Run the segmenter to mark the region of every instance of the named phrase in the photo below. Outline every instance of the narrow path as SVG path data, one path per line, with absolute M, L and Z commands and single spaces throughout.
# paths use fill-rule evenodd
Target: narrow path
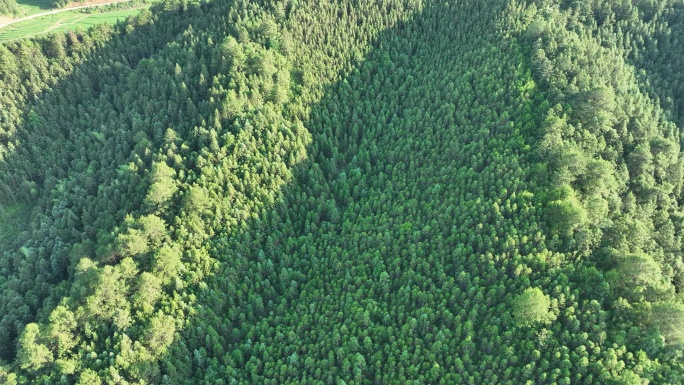
M 60 20 L 47 29 L 39 33 L 40 34 L 44 34 L 49 32 L 57 28 L 62 26 L 71 24 L 76 23 L 88 17 L 90 15 L 87 15 L 80 17 L 75 20 L 70 22 L 62 23 L 65 19 Z
M 104 3 L 89 5 L 70 7 L 59 9 L 49 11 L 32 15 L 17 19 L 4 23 L 0 23 L 0 28 L 8 26 L 12 24 L 28 20 L 44 16 L 73 10 L 87 8 L 99 7 L 113 4 L 126 2 L 130 2 L 132 0 L 118 0 Z

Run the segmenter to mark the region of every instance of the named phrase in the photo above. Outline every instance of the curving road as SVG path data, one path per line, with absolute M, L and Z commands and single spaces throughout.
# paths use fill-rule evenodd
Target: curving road
M 49 11 L 28 16 L 17 19 L 12 20 L 4 23 L 0 23 L 0 28 L 3 28 L 12 24 L 44 16 L 52 14 L 58 13 L 75 10 L 77 9 L 99 7 L 119 3 L 128 2 L 132 0 L 118 0 L 104 3 L 89 5 L 80 6 L 63 8 Z

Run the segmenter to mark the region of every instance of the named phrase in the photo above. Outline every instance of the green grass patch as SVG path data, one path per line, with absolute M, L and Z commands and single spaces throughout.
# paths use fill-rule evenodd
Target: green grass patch
M 103 23 L 109 23 L 113 24 L 120 20 L 123 20 L 131 15 L 137 15 L 142 9 L 131 9 L 129 10 L 124 10 L 93 14 L 78 14 L 78 16 L 75 20 L 66 22 L 55 28 L 54 31 L 60 31 L 64 32 L 79 28 L 89 28 L 92 26 Z
M 53 14 L 19 23 L 14 24 L 0 30 L 0 41 L 5 41 L 18 39 L 35 36 L 52 32 L 64 32 L 81 28 L 86 29 L 94 25 L 104 23 L 109 23 L 113 24 L 130 16 L 138 14 L 142 8 L 137 9 L 119 10 L 109 12 L 95 13 L 85 13 L 77 11 L 70 11 Z

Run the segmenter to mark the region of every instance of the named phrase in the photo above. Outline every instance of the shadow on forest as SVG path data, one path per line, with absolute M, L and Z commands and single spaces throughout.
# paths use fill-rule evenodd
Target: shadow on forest
M 464 119 L 455 125 L 449 118 L 466 98 L 482 98 L 481 114 L 487 115 L 506 101 L 488 107 L 484 102 L 493 94 L 477 82 L 478 75 L 496 76 L 499 70 L 486 61 L 495 45 L 489 40 L 478 38 L 495 29 L 496 11 L 476 2 L 460 12 L 470 15 L 492 15 L 492 20 L 453 20 L 454 11 L 443 4 L 430 6 L 425 12 L 380 33 L 365 59 L 335 83 L 325 88 L 324 97 L 311 108 L 310 120 L 304 124 L 314 139 L 307 149 L 308 159 L 294 168 L 292 182 L 282 189 L 276 202 L 225 239 L 212 239 L 212 253 L 220 263 L 218 273 L 207 279 L 205 288 L 197 290 L 196 314 L 180 334 L 184 337 L 170 348 L 169 361 L 161 365 L 170 382 L 224 379 L 227 384 L 238 372 L 255 383 L 263 381 L 262 374 L 277 384 L 291 378 L 317 378 L 314 372 L 320 361 L 328 358 L 327 343 L 335 338 L 350 341 L 365 333 L 354 329 L 358 325 L 389 323 L 387 316 L 398 326 L 421 317 L 424 307 L 435 305 L 419 300 L 403 302 L 403 286 L 417 284 L 439 290 L 438 276 L 454 277 L 468 271 L 481 282 L 493 283 L 506 280 L 506 267 L 494 275 L 478 277 L 478 267 L 449 263 L 457 244 L 452 226 L 468 226 L 462 223 L 435 222 L 447 202 L 462 203 L 468 195 L 466 185 L 490 164 L 458 156 L 463 148 L 471 150 L 479 139 L 510 135 L 509 127 L 492 120 L 479 127 L 475 117 Z M 392 343 L 373 331 L 366 331 L 376 347 L 389 348 Z M 504 151 L 501 143 L 482 140 L 482 152 Z M 331 384 L 334 379 L 330 362 L 319 366 Z M 452 53 L 444 63 L 432 56 L 436 49 Z M 458 80 L 470 91 L 460 98 L 453 85 Z M 507 298 L 488 295 L 492 306 L 502 306 Z M 374 353 L 369 347 L 359 348 L 367 361 Z M 520 58 L 507 54 L 504 64 L 519 63 Z M 338 369 L 346 358 L 333 351 L 339 361 L 331 366 Z M 485 321 L 482 314 L 472 322 L 478 325 Z M 349 328 L 347 336 L 337 328 L 342 325 Z M 460 32 L 454 32 L 454 22 L 461 23 Z M 343 379 L 352 374 L 336 372 Z M 488 190 L 483 198 L 496 194 Z M 405 314 L 395 312 L 405 306 Z M 468 173 L 468 179 L 455 174 Z M 507 186 L 513 193 L 518 186 Z M 281 378 L 268 377 L 277 372 Z M 446 328 L 445 322 L 434 329 Z
M 415 27 L 421 20 L 401 21 L 372 39 L 372 49 L 361 61 L 354 62 L 349 71 L 333 84 L 325 85 L 322 99 L 310 106 L 310 119 L 303 124 L 313 138 L 307 149 L 307 159 L 291 168 L 292 178 L 276 195 L 275 203 L 266 207 L 253 218 L 239 225 L 227 238 L 213 238 L 211 254 L 220 263 L 217 272 L 206 278 L 204 289 L 197 290 L 196 312 L 170 348 L 161 368 L 167 383 L 192 383 L 203 379 L 209 382 L 221 379 L 229 384 L 231 370 L 246 370 L 245 363 L 250 360 L 249 353 L 238 353 L 246 343 L 257 345 L 270 337 L 253 335 L 254 327 L 265 320 L 273 327 L 290 311 L 298 315 L 308 311 L 309 304 L 298 303 L 299 291 L 312 282 L 313 263 L 322 262 L 321 269 L 331 268 L 343 273 L 332 259 L 321 258 L 310 250 L 295 250 L 294 246 L 305 248 L 301 240 L 309 240 L 320 232 L 340 235 L 343 231 L 341 222 L 353 196 L 374 199 L 363 190 L 366 181 L 347 177 L 370 165 L 370 147 L 381 129 L 360 126 L 363 118 L 376 118 L 379 111 L 360 110 L 373 100 L 368 90 L 353 87 L 370 86 L 371 72 L 386 69 L 381 63 L 397 45 L 396 35 Z M 210 368 L 212 359 L 225 369 L 223 373 L 214 366 Z M 292 325 L 285 322 L 279 326 L 293 330 Z M 376 124 L 385 125 L 391 121 L 384 118 Z M 290 339 L 281 343 L 295 346 L 295 342 Z M 262 382 L 256 377 L 252 377 L 252 383 Z M 377 89 L 378 93 L 391 90 Z
M 464 368 L 485 373 L 506 367 L 509 354 L 519 354 L 516 368 L 523 368 L 538 337 L 532 330 L 512 338 L 508 301 L 513 294 L 530 285 L 530 278 L 517 272 L 520 254 L 540 252 L 544 246 L 535 211 L 509 208 L 516 205 L 537 191 L 531 176 L 525 133 L 516 120 L 535 113 L 517 81 L 524 77 L 516 71 L 525 60 L 495 33 L 500 10 L 485 2 L 434 3 L 410 20 L 379 33 L 365 58 L 323 91 L 323 98 L 311 106 L 310 120 L 304 124 L 314 139 L 307 149 L 308 159 L 292 168 L 292 180 L 278 192 L 276 201 L 225 237 L 215 237 L 208 242 L 219 267 L 216 273 L 188 291 L 196 295 L 195 311 L 162 361 L 161 370 L 172 382 L 227 379 L 239 375 L 258 383 L 266 377 L 277 383 L 306 376 L 329 382 L 359 376 L 352 372 L 381 353 L 383 363 L 393 362 L 411 378 L 437 384 L 440 364 L 449 375 Z M 7 257 L 13 275 L 35 274 L 33 281 L 55 285 L 67 278 L 69 246 L 55 251 L 57 241 L 67 244 L 83 241 L 81 236 L 60 232 L 70 228 L 83 229 L 89 224 L 74 197 L 94 195 L 98 199 L 87 204 L 98 209 L 107 197 L 99 195 L 107 175 L 98 175 L 92 184 L 65 185 L 60 182 L 93 162 L 108 173 L 124 170 L 139 138 L 135 122 L 112 128 L 89 125 L 88 107 L 95 107 L 117 83 L 136 80 L 116 73 L 131 70 L 166 49 L 188 53 L 170 43 L 186 30 L 210 30 L 220 10 L 214 3 L 186 9 L 182 18 L 162 13 L 156 22 L 106 42 L 68 76 L 39 97 L 35 112 L 18 134 L 25 142 L 4 162 L 7 169 L 29 170 L 29 179 L 44 187 L 38 200 L 45 204 L 33 213 L 51 213 L 34 221 L 48 225 L 46 241 L 35 239 L 29 246 L 47 250 L 47 256 L 21 268 L 22 256 Z M 49 297 L 52 289 L 43 286 L 22 291 L 24 307 L 13 305 L 0 322 L 0 341 L 14 341 L 21 327 L 56 304 Z M 140 207 L 148 182 L 141 177 L 96 215 L 113 217 L 108 228 L 98 221 L 94 227 L 109 230 L 123 220 L 122 204 Z M 101 154 L 82 154 L 77 143 L 104 139 Z M 548 271 L 535 284 L 551 286 L 562 272 Z M 65 111 L 80 112 L 64 122 L 49 106 L 62 105 Z M 107 99 L 113 116 L 127 116 L 126 106 Z M 148 139 L 159 144 L 165 128 L 153 126 Z M 4 286 L 0 310 L 6 309 L 14 290 Z M 382 367 L 364 376 L 383 384 Z M 73 220 L 69 228 L 56 225 L 65 211 Z M 13 357 L 11 343 L 0 349 L 0 358 Z M 531 247 L 508 245 L 529 236 Z M 22 164 L 28 160 L 45 159 L 31 169 Z M 549 340 L 561 334 L 558 327 L 548 331 Z M 56 163 L 48 161 L 53 154 L 64 154 Z M 590 321 L 576 329 L 591 331 Z M 480 378 L 479 383 L 495 383 L 493 378 Z M 91 188 L 87 194 L 69 193 Z M 88 240 L 98 235 L 84 231 Z M 181 135 L 194 135 L 189 127 Z M 458 327 L 458 336 L 448 337 Z M 435 360 L 422 359 L 432 353 Z
M 404 370 L 404 377 L 437 384 L 440 365 L 448 375 L 457 372 L 453 356 L 462 357 L 469 372 L 497 369 L 478 364 L 506 367 L 504 346 L 516 343 L 504 334 L 510 324 L 507 305 L 511 293 L 530 284 L 527 277 L 513 278 L 517 260 L 508 254 L 508 232 L 531 238 L 537 233 L 535 213 L 509 210 L 506 218 L 494 208 L 519 190 L 532 189 L 524 133 L 513 121 L 532 111 L 518 84 L 521 55 L 497 36 L 497 17 L 502 11 L 485 2 L 438 3 L 378 34 L 365 58 L 333 84 L 326 86 L 304 125 L 313 138 L 307 149 L 308 159 L 293 167 L 291 181 L 277 192 L 275 203 L 267 207 L 225 237 L 219 235 L 206 242 L 219 267 L 216 273 L 171 300 L 181 302 L 190 293 L 196 296 L 193 313 L 160 366 L 169 383 L 206 381 L 242 377 L 253 383 L 283 383 L 290 379 L 315 378 L 329 382 L 361 376 L 381 384 Z M 192 52 L 187 46 L 170 44 L 186 30 L 211 30 L 221 7 L 214 4 L 188 9 L 183 17 L 162 14 L 155 23 L 108 41 L 70 75 L 40 97 L 36 111 L 21 134 L 30 145 L 18 148 L 6 164 L 54 153 L 63 155 L 55 166 L 44 160 L 46 169 L 35 169 L 33 178 L 44 185 L 42 211 L 55 216 L 35 219 L 55 226 L 46 242 L 83 240 L 76 235 L 62 234 L 56 221 L 70 211 L 76 222 L 62 227 L 83 229 L 87 240 L 100 235 L 88 232 L 87 212 L 77 196 L 96 196 L 85 205 L 97 208 L 94 228 L 110 229 L 121 223 L 128 207 L 139 208 L 149 188 L 145 178 L 129 179 L 120 185 L 130 188 L 109 201 L 99 191 L 113 188 L 110 174 L 130 163 L 143 127 L 149 129 L 147 139 L 160 149 L 165 124 L 145 126 L 131 120 L 118 127 L 99 126 L 129 114 L 127 105 L 114 100 L 112 88 L 123 82 L 159 81 L 142 70 L 138 78 L 116 75 L 120 71 L 136 71 L 144 60 L 153 69 L 156 54 L 168 49 L 167 61 Z M 69 246 L 60 253 L 34 242 L 53 253 L 34 264 L 43 281 L 57 284 L 67 276 Z M 4 317 L 23 325 L 51 308 L 50 291 L 42 286 L 23 295 L 32 306 L 26 314 L 16 310 Z M 91 183 L 59 184 L 73 174 L 86 172 L 92 161 L 105 171 Z M 63 121 L 41 105 L 61 105 L 79 112 L 71 121 Z M 82 154 L 77 144 L 102 138 L 102 154 Z M 88 108 L 106 104 L 109 115 L 91 124 Z M 391 367 L 360 367 L 373 361 L 384 364 L 399 363 L 395 373 Z M 184 140 L 193 136 L 192 124 L 179 134 Z M 58 95 L 75 94 L 69 107 Z M 173 63 L 156 64 L 173 73 Z M 454 337 L 459 324 L 470 329 Z M 86 98 L 78 98 L 79 90 L 91 91 Z M 124 68 L 113 64 L 123 54 Z M 121 178 L 136 178 L 125 169 Z M 482 378 L 480 383 L 494 383 L 493 378 Z M 17 334 L 0 337 L 12 341 Z M 42 175 L 59 175 L 50 181 Z M 11 357 L 9 348 L 0 354 Z M 15 266 L 14 275 L 24 272 Z
M 16 0 L 16 2 L 20 7 L 21 9 L 21 6 L 36 7 L 36 6 L 41 10 L 50 10 L 54 8 L 54 2 L 51 0 Z

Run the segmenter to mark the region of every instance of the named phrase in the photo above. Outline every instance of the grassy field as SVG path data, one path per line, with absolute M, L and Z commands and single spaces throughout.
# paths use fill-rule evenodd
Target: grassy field
M 0 41 L 4 41 L 17 39 L 44 34 L 51 32 L 63 32 L 80 28 L 86 29 L 94 25 L 107 22 L 112 24 L 129 16 L 139 13 L 141 9 L 119 10 L 110 12 L 94 13 L 84 13 L 77 11 L 69 11 L 45 16 L 10 25 L 4 28 L 0 29 Z

